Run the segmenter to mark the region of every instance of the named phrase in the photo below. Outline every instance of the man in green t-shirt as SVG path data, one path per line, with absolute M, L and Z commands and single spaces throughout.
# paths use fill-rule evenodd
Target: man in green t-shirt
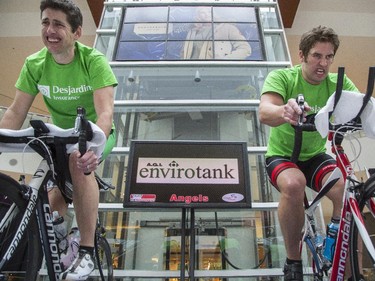
M 303 94 L 305 99 L 305 109 L 307 115 L 316 113 L 325 105 L 328 99 L 335 91 L 337 82 L 337 74 L 330 73 L 329 70 L 339 45 L 338 35 L 330 28 L 319 26 L 302 35 L 299 46 L 299 57 L 301 64 L 294 67 L 272 71 L 265 80 L 259 108 L 259 116 L 261 122 L 271 127 L 266 156 L 266 169 L 271 182 L 281 193 L 278 211 L 278 215 L 285 244 L 287 257 L 284 269 L 284 280 L 290 280 L 303 281 L 301 258 L 299 247 L 300 237 L 304 222 L 304 209 L 303 205 L 305 185 L 318 192 L 336 166 L 335 160 L 325 150 L 326 139 L 322 138 L 318 132 L 309 132 L 303 135 L 301 152 L 297 163 L 292 163 L 290 159 L 292 154 L 294 142 L 294 128 L 290 125 L 297 125 L 298 117 L 302 112 L 296 101 L 297 94 Z M 340 218 L 344 188 L 344 183 L 341 178 L 328 193 L 327 197 L 333 202 L 332 222 L 336 222 Z M 359 91 L 349 78 L 344 76 L 343 90 Z
M 16 84 L 16 92 L 15 99 L 5 113 L 0 123 L 0 128 L 20 129 L 36 95 L 41 93 L 55 125 L 64 128 L 70 128 L 74 127 L 77 106 L 86 108 L 87 118 L 98 125 L 103 131 L 107 137 L 106 147 L 100 159 L 90 149 L 81 157 L 79 151 L 75 151 L 69 155 L 69 165 L 73 186 L 73 199 L 77 222 L 80 233 L 80 247 L 78 256 L 71 266 L 59 276 L 61 280 L 86 280 L 94 267 L 93 258 L 94 236 L 98 211 L 99 195 L 98 186 L 94 176 L 94 172 L 100 162 L 111 150 L 115 143 L 115 134 L 113 124 L 113 102 L 114 88 L 118 83 L 104 55 L 94 49 L 77 42 L 82 33 L 82 15 L 80 9 L 70 0 L 42 0 L 40 4 L 41 18 L 41 34 L 45 47 L 41 50 L 26 59 Z M 49 193 L 51 207 L 63 216 L 66 212 L 68 203 L 72 202 L 71 198 L 63 197 L 58 188 L 53 188 Z

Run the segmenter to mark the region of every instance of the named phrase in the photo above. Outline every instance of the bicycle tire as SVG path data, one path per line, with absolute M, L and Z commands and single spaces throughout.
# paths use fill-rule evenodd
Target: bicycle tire
M 24 234 L 21 238 L 21 242 L 18 246 L 10 260 L 5 262 L 1 273 L 13 272 L 20 275 L 24 274 L 27 279 L 33 281 L 37 279 L 39 270 L 41 266 L 43 256 L 39 236 L 39 232 L 35 212 L 31 217 L 31 218 Z M 2 224 L 6 211 L 12 206 L 16 207 L 15 215 L 12 219 L 7 221 L 7 223 L 1 231 L 0 229 L 0 260 L 2 260 L 10 244 L 21 221 L 23 215 L 26 211 L 27 204 L 27 200 L 23 199 L 21 185 L 16 181 L 7 175 L 0 173 L 0 196 L 1 200 L 0 205 L 0 224 Z
M 97 236 L 95 240 L 95 259 L 96 261 L 95 266 L 95 270 L 97 270 L 99 274 L 99 280 L 106 281 L 113 281 L 113 271 L 112 254 L 110 246 L 108 242 L 104 237 L 97 234 L 96 236 Z
M 350 248 L 350 258 L 352 274 L 353 280 L 358 281 L 363 280 L 362 275 L 361 269 L 368 269 L 374 272 L 374 262 L 365 247 L 359 239 L 359 235 L 358 228 L 353 218 L 351 222 Z M 367 230 L 369 230 L 369 226 L 375 225 L 375 217 L 369 212 L 365 212 L 366 201 L 367 202 L 371 199 L 375 199 L 375 177 L 371 177 L 370 179 L 365 182 L 363 195 L 358 201 L 360 212 L 364 220 Z M 372 236 L 371 240 L 373 245 L 375 244 L 374 238 Z

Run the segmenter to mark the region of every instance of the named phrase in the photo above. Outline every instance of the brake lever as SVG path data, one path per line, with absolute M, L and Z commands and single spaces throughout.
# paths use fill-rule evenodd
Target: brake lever
M 299 116 L 298 121 L 298 125 L 301 126 L 303 124 L 304 114 L 303 114 L 305 110 L 305 105 L 304 107 L 305 100 L 303 94 L 298 94 L 297 99 L 296 97 L 296 101 L 298 105 L 302 112 L 303 113 Z
M 75 131 L 79 133 L 79 137 L 78 141 L 79 151 L 81 155 L 81 158 L 86 152 L 87 148 L 86 144 L 87 144 L 88 135 L 87 131 L 89 126 L 88 122 L 85 118 L 85 109 L 82 107 L 78 107 L 77 110 L 77 115 L 75 125 Z M 85 175 L 90 175 L 91 173 L 84 172 Z

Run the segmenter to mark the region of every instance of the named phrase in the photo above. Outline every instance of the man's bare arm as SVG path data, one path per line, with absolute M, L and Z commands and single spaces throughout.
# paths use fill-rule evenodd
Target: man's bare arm
M 98 118 L 96 123 L 103 131 L 107 137 L 108 137 L 112 128 L 113 118 L 113 113 L 114 103 L 113 98 L 114 86 L 109 86 L 96 90 L 94 93 L 94 98 L 95 108 Z
M 5 112 L 3 117 L 0 121 L 0 128 L 15 129 L 19 129 L 21 128 L 29 110 L 34 100 L 35 96 L 33 96 L 17 89 L 16 90 L 15 98 L 13 102 Z
M 259 108 L 259 118 L 261 122 L 272 127 L 275 127 L 285 123 L 289 123 L 296 126 L 298 121 L 299 115 L 303 113 L 294 98 L 289 99 L 285 105 L 284 100 L 278 93 L 269 92 L 262 95 Z M 305 110 L 306 112 L 310 110 L 309 106 L 305 101 Z
M 284 102 L 282 97 L 278 94 L 269 92 L 262 95 L 261 97 L 259 109 L 259 118 L 261 122 L 272 127 L 275 127 L 280 125 L 286 122 L 284 118 L 283 119 L 284 107 Z

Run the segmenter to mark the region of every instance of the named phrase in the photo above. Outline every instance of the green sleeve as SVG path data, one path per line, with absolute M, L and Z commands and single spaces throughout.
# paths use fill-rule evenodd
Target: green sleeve
M 93 89 L 94 91 L 101 88 L 109 86 L 114 86 L 114 88 L 118 84 L 115 76 L 111 68 L 104 55 L 97 55 L 95 56 L 94 56 L 91 62 L 90 81 L 91 79 Z
M 288 81 L 292 81 L 290 77 L 285 73 L 284 69 L 277 69 L 279 70 L 274 70 L 270 72 L 265 80 L 262 90 L 262 94 L 269 92 L 273 92 L 277 93 L 282 96 L 285 102 L 288 90 Z
M 24 64 L 20 72 L 20 74 L 16 82 L 15 87 L 20 90 L 24 92 L 35 96 L 37 95 L 39 91 L 38 86 L 38 81 L 36 76 L 35 78 L 35 73 L 31 72 L 29 68 L 28 60 L 26 59 Z

